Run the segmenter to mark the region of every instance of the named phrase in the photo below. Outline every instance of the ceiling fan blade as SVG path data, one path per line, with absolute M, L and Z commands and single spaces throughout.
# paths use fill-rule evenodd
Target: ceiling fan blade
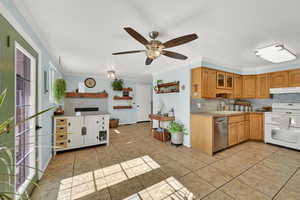
M 138 41 L 144 45 L 147 45 L 149 43 L 148 40 L 143 37 L 143 36 L 133 29 L 129 27 L 125 27 L 124 30 L 130 35 Z
M 184 55 L 174 52 L 170 51 L 162 50 L 162 54 L 169 57 L 182 60 L 186 60 L 188 57 Z
M 116 55 L 127 54 L 136 53 L 145 52 L 145 50 L 136 50 L 132 51 L 126 51 L 122 52 L 112 53 L 112 55 Z
M 148 65 L 150 65 L 152 63 L 153 59 L 147 57 L 145 64 Z
M 168 41 L 164 43 L 163 44 L 164 48 L 169 48 L 181 45 L 192 41 L 198 38 L 197 34 L 193 33 L 195 34 L 191 34 L 176 38 Z

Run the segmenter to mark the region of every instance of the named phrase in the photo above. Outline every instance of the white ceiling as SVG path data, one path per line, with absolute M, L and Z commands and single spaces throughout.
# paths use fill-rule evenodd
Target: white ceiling
M 282 43 L 299 57 L 300 49 L 300 19 L 299 14 L 300 0 L 191 0 L 187 1 L 179 0 L 91 0 L 53 0 L 49 1 L 33 0 L 15 0 L 16 4 L 28 21 L 45 41 L 53 56 L 62 58 L 62 66 L 65 73 L 76 74 L 82 73 L 97 74 L 103 74 L 112 63 L 120 75 L 128 78 L 151 79 L 151 72 L 156 72 L 160 70 L 195 63 L 203 57 L 216 63 L 237 70 L 245 71 L 264 66 L 268 68 L 277 68 L 298 63 L 299 59 L 285 64 L 273 65 L 256 57 L 253 52 L 257 48 L 278 42 Z M 184 61 L 171 59 L 163 56 L 154 61 L 150 67 L 144 66 L 145 58 L 144 53 L 138 54 L 111 56 L 112 52 L 143 49 L 143 46 L 129 36 L 122 28 L 129 25 L 145 36 L 154 29 L 162 33 L 159 39 L 163 41 L 194 32 L 198 34 L 199 39 L 191 43 L 174 48 L 171 50 L 187 55 L 190 60 Z

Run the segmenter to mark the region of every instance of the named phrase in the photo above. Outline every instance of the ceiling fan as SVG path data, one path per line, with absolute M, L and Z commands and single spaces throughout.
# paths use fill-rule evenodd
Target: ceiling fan
M 176 38 L 163 43 L 155 39 L 159 36 L 159 32 L 154 31 L 149 33 L 149 36 L 152 40 L 149 41 L 143 37 L 143 36 L 133 29 L 129 27 L 125 27 L 124 30 L 135 39 L 141 43 L 146 47 L 146 50 L 140 50 L 128 51 L 113 53 L 113 55 L 116 55 L 127 54 L 145 52 L 147 57 L 145 63 L 146 65 L 150 65 L 153 61 L 155 59 L 162 55 L 173 58 L 183 60 L 187 59 L 188 57 L 184 55 L 174 52 L 165 50 L 165 49 L 181 45 L 192 41 L 198 38 L 197 34 L 195 34 L 195 33 Z

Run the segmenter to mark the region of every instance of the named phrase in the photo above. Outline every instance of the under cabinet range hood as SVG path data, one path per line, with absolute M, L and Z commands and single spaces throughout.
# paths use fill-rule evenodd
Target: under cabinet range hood
M 278 94 L 293 93 L 300 93 L 300 87 L 290 87 L 286 88 L 270 88 L 270 93 L 273 94 Z

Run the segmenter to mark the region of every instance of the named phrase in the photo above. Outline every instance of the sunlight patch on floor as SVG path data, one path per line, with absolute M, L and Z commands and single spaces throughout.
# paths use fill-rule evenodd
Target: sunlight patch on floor
M 68 199 L 75 200 L 101 190 L 108 187 L 119 183 L 127 180 L 134 177 L 138 176 L 156 169 L 160 168 L 160 165 L 156 162 L 149 156 L 144 156 L 138 158 L 127 161 L 104 168 L 98 169 L 62 180 L 59 189 L 57 200 L 61 200 Z
M 124 199 L 122 200 L 175 200 L 190 200 L 194 199 L 194 195 L 178 181 L 173 177 L 170 177 L 166 179 L 141 191 L 131 196 Z
M 116 134 L 120 134 L 121 132 L 119 130 L 115 129 L 114 131 Z

